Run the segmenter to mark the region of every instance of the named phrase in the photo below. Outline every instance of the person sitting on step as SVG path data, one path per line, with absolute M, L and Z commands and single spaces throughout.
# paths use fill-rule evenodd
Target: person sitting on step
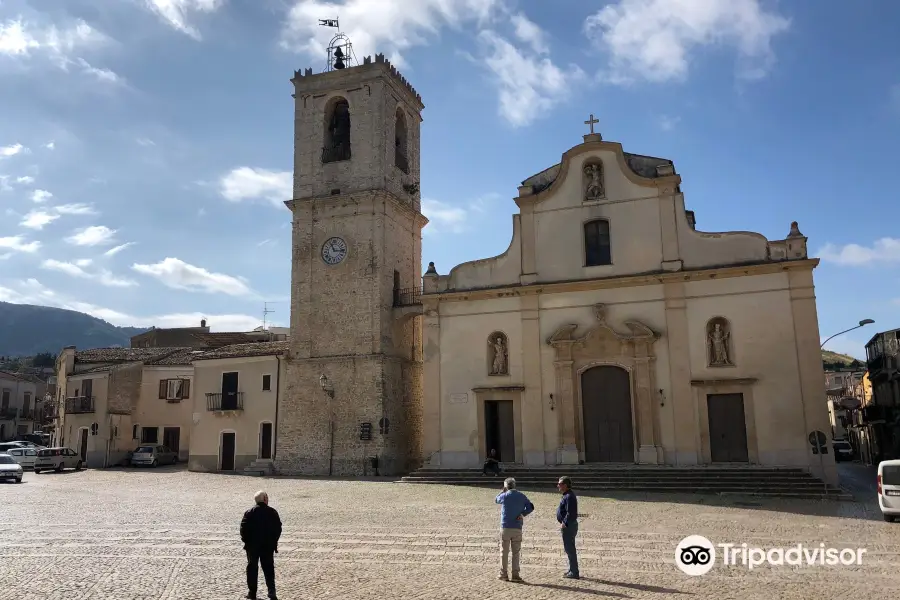
M 488 457 L 483 466 L 483 475 L 487 475 L 488 471 L 492 471 L 495 476 L 499 476 L 501 472 L 500 464 L 496 457 L 496 450 L 492 449 L 490 452 Z

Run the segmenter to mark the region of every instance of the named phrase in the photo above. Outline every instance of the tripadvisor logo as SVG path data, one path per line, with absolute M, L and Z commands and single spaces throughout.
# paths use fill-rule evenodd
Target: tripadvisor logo
M 684 573 L 691 576 L 699 576 L 707 573 L 713 568 L 718 554 L 724 566 L 743 566 L 750 570 L 760 566 L 814 566 L 861 565 L 863 556 L 868 550 L 861 548 L 847 548 L 841 549 L 826 547 L 824 543 L 812 547 L 799 544 L 785 548 L 768 548 L 752 547 L 745 543 L 739 545 L 730 543 L 713 544 L 709 539 L 698 535 L 691 535 L 680 541 L 675 552 L 675 564 Z

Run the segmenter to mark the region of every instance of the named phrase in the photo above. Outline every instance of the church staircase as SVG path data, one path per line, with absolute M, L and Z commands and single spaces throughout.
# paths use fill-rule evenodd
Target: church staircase
M 779 498 L 851 500 L 851 495 L 814 477 L 803 469 L 786 467 L 720 466 L 679 467 L 630 465 L 615 466 L 597 465 L 574 465 L 546 467 L 528 467 L 513 464 L 501 465 L 502 472 L 499 476 L 483 475 L 481 469 L 444 469 L 425 466 L 400 479 L 405 483 L 477 486 L 486 484 L 495 488 L 504 477 L 514 477 L 520 489 L 555 488 L 560 475 L 572 477 L 574 488 L 581 491 L 618 491 L 664 493 L 751 496 Z
M 243 469 L 243 473 L 246 475 L 257 476 L 268 476 L 274 474 L 274 464 L 272 459 L 256 459 Z

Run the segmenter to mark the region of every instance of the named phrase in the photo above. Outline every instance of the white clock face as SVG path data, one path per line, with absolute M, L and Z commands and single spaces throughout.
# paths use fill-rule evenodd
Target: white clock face
M 322 247 L 322 258 L 325 263 L 331 265 L 336 265 L 343 261 L 347 254 L 347 244 L 341 237 L 332 237 L 326 241 Z

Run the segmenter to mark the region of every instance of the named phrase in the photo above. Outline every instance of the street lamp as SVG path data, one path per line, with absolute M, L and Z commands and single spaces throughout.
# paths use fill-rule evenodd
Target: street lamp
M 858 325 L 849 329 L 840 332 L 833 335 L 828 338 L 821 344 L 820 349 L 824 348 L 825 344 L 833 338 L 848 332 L 862 327 L 869 324 L 874 324 L 874 320 L 870 319 L 864 319 L 860 321 Z

